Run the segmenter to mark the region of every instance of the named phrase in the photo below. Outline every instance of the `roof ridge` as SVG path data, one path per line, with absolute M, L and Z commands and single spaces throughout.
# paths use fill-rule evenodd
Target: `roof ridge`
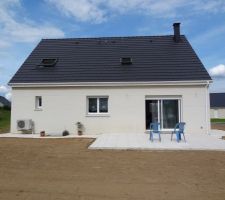
M 149 35 L 137 36 L 111 36 L 95 37 L 79 37 L 73 38 L 75 37 L 67 38 L 44 38 L 41 40 L 79 40 L 77 39 L 82 40 L 90 40 L 94 39 L 92 40 L 97 39 L 122 39 L 137 38 L 142 38 L 157 37 L 173 37 L 172 33 L 171 35 L 151 35 L 147 36 Z M 180 36 L 184 36 L 186 35 L 182 35 Z

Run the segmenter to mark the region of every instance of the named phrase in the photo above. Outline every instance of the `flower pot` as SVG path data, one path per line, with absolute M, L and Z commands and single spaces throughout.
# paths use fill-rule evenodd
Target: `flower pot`
M 40 134 L 41 137 L 44 137 L 45 135 L 45 131 L 41 131 Z
M 78 130 L 78 135 L 82 135 L 82 131 Z

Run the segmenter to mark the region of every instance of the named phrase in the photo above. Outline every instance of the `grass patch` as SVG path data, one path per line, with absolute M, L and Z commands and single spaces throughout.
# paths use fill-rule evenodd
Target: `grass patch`
M 214 123 L 225 123 L 225 119 L 221 118 L 211 118 L 211 122 Z
M 6 133 L 10 131 L 10 121 L 11 111 L 7 109 L 0 108 L 0 133 Z

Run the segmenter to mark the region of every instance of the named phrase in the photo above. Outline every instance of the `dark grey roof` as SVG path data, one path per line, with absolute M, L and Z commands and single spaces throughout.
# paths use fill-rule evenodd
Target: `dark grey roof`
M 4 97 L 2 96 L 0 96 L 0 104 L 1 102 L 4 106 L 8 106 L 11 107 L 11 102 Z
M 225 107 L 225 93 L 210 93 L 210 107 Z
M 185 36 L 181 35 L 181 41 L 177 43 L 173 39 L 173 35 L 167 36 L 147 36 L 125 37 L 82 38 L 72 39 L 43 39 L 37 46 L 26 60 L 21 67 L 10 81 L 10 83 L 21 83 L 66 82 L 106 82 L 139 81 L 178 81 L 201 80 L 211 80 L 210 76 L 187 40 Z M 42 68 L 37 66 L 43 58 L 57 58 L 58 61 L 54 67 Z M 123 57 L 132 57 L 132 65 L 121 65 L 120 60 Z

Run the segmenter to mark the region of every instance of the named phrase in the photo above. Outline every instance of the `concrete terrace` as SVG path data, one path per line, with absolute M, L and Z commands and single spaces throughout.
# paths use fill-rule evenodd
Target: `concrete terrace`
M 89 147 L 89 149 L 106 149 L 125 150 L 129 150 L 127 149 L 134 150 L 210 150 L 225 151 L 225 140 L 222 140 L 222 136 L 225 136 L 225 131 L 216 130 L 212 130 L 209 134 L 185 134 L 186 140 L 186 144 L 183 140 L 177 144 L 176 140 L 176 136 L 173 137 L 173 141 L 170 140 L 171 134 L 161 134 L 162 141 L 160 143 L 157 136 L 158 135 L 154 135 L 154 140 L 152 143 L 149 139 L 149 134 L 142 134 L 144 133 L 136 134 L 121 134 L 123 133 L 107 134 L 107 133 L 99 135 L 84 135 L 80 136 L 72 134 L 67 136 L 54 135 L 50 136 L 42 137 L 38 134 L 14 134 L 12 133 L 0 134 L 0 138 L 13 138 L 48 139 L 63 139 L 68 138 L 66 139 L 75 138 L 91 138 L 96 139 Z
M 177 144 L 176 140 L 176 136 L 173 137 L 173 141 L 170 140 L 171 136 L 170 134 L 161 134 L 162 141 L 159 142 L 156 134 L 153 141 L 152 143 L 149 139 L 149 134 L 103 134 L 98 137 L 89 147 L 89 149 L 119 149 L 117 150 L 126 149 L 131 149 L 136 150 L 134 149 L 147 150 L 214 150 L 225 151 L 225 140 L 221 140 L 222 136 L 225 136 L 225 131 L 214 130 L 209 134 L 186 134 L 186 144 L 183 140 Z

